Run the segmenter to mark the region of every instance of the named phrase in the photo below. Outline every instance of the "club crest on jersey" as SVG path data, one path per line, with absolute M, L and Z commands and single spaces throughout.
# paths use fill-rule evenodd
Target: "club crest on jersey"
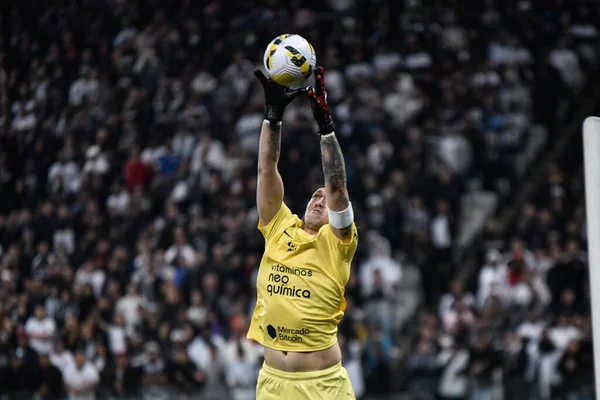
M 288 249 L 287 250 L 288 252 L 292 252 L 296 250 L 297 250 L 297 246 L 291 241 L 289 242 L 287 242 Z

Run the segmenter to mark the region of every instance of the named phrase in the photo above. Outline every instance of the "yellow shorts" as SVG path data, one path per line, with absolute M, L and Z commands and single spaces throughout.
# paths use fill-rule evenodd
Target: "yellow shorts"
M 346 370 L 342 367 L 341 362 L 325 370 L 305 372 L 287 372 L 281 371 L 264 364 L 259 374 L 256 392 L 256 400 L 355 400 L 353 389 Z

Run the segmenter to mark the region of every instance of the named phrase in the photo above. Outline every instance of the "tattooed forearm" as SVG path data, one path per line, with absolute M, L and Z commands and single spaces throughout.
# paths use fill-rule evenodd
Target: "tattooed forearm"
M 323 168 L 324 172 L 326 185 L 330 187 L 332 192 L 339 192 L 345 190 L 346 186 L 346 176 L 344 160 L 342 152 L 338 142 L 334 135 L 321 137 L 321 148 Z
M 352 234 L 352 224 L 345 228 L 340 231 L 342 237 L 345 238 L 349 238 Z
M 280 155 L 281 143 L 281 132 L 278 128 L 277 130 L 270 130 L 268 134 L 269 136 L 269 148 L 271 157 L 273 162 L 277 163 L 279 159 Z
M 278 170 L 277 169 L 277 164 L 280 156 L 281 138 L 281 127 L 273 128 L 269 127 L 267 123 L 265 123 L 260 133 L 258 159 L 258 173 Z

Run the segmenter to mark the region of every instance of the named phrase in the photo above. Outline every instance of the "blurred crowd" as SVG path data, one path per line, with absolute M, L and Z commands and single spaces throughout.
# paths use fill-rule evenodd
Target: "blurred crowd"
M 498 251 L 491 222 L 484 241 L 485 262 L 480 269 L 475 292 L 471 292 L 459 281 L 454 281 L 449 292 L 441 298 L 437 312 L 423 316 L 414 350 L 409 359 L 413 390 L 427 398 L 427 393 L 440 393 L 449 398 L 464 397 L 471 393 L 475 399 L 490 399 L 502 392 L 505 399 L 594 399 L 594 374 L 590 306 L 590 295 L 587 256 L 583 249 L 587 247 L 585 224 L 585 199 L 581 173 L 567 178 L 558 165 L 549 168 L 547 180 L 538 198 L 523 207 L 516 229 L 516 235 L 505 252 Z
M 558 164 L 552 164 L 546 172 L 547 176 L 538 193 L 522 206 L 507 238 L 498 233 L 499 223 L 496 219 L 489 220 L 480 240 L 482 260 L 473 285 L 454 276 L 451 285 L 440 299 L 435 310 L 421 315 L 408 363 L 411 390 L 421 399 L 441 398 L 446 399 L 571 399 L 585 400 L 594 398 L 594 376 L 590 298 L 585 217 L 585 198 L 581 166 L 570 162 L 573 174 L 567 175 Z M 566 2 L 555 2 L 540 14 L 524 6 L 522 12 L 538 20 L 544 20 L 552 38 L 548 44 L 548 61 L 560 78 L 557 87 L 570 95 L 573 102 L 579 92 L 575 80 L 569 79 L 570 72 L 559 67 L 568 59 L 576 65 L 597 67 L 598 27 L 592 22 L 600 10 Z M 558 102 L 552 112 L 559 112 L 569 105 Z M 542 115 L 538 114 L 551 133 L 557 133 Z M 491 45 L 490 58 L 500 53 Z M 564 31 L 568 36 L 553 36 Z M 523 26 L 525 33 L 531 28 Z M 567 153 L 566 159 L 574 155 Z
M 358 396 L 391 391 L 390 363 L 399 328 L 391 316 L 403 270 L 397 256 L 421 269 L 426 304 L 440 310 L 424 317 L 415 353 L 409 361 L 414 390 L 456 398 L 467 395 L 471 375 L 485 397 L 498 366 L 505 366 L 505 382 L 526 381 L 544 397 L 560 372 L 565 391 L 589 382 L 589 321 L 585 296 L 585 263 L 580 255 L 583 208 L 561 208 L 560 183 L 551 181 L 552 204 L 527 206 L 519 236 L 510 249 L 489 250 L 476 297 L 468 294 L 460 282 L 447 286 L 457 272 L 452 262 L 461 197 L 470 181 L 508 197 L 519 185 L 514 161 L 525 147 L 533 123 L 552 127 L 583 86 L 586 65 L 595 64 L 593 10 L 557 0 L 539 10 L 529 1 L 484 2 L 474 5 L 450 1 L 424 7 L 420 1 L 329 0 L 310 10 L 297 1 L 87 0 L 60 0 L 41 5 L 32 0 L 0 5 L 0 394 L 0 398 L 61 398 L 186 397 L 252 399 L 262 350 L 244 337 L 255 299 L 254 280 L 264 244 L 255 226 L 256 153 L 263 116 L 263 95 L 253 76 L 267 43 L 281 32 L 299 32 L 316 47 L 319 64 L 325 65 L 328 94 L 347 165 L 348 184 L 362 238 L 346 293 L 348 309 L 339 331 L 345 363 Z M 319 148 L 307 100 L 295 101 L 286 111 L 280 168 L 286 187 L 286 203 L 300 215 L 315 184 L 322 182 Z

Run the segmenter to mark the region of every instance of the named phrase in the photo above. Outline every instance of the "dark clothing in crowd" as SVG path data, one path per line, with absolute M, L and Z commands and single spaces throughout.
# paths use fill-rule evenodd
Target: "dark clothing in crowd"
M 58 400 L 64 395 L 63 384 L 63 379 L 61 371 L 56 367 L 52 365 L 49 365 L 45 367 L 38 367 L 34 374 L 37 375 L 36 389 L 45 400 Z
M 309 39 L 327 73 L 327 99 L 345 161 L 347 184 L 361 238 L 345 295 L 348 307 L 339 332 L 358 365 L 350 369 L 357 396 L 389 393 L 399 388 L 394 357 L 403 338 L 413 335 L 406 326 L 417 327 L 423 343 L 435 343 L 427 353 L 409 355 L 410 375 L 421 392 L 435 393 L 447 361 L 436 359 L 441 350 L 484 334 L 491 336 L 490 349 L 472 352 L 461 362 L 461 375 L 443 393 L 468 392 L 462 378 L 490 386 L 507 330 L 536 342 L 544 325 L 558 329 L 553 347 L 560 350 L 562 336 L 584 338 L 589 321 L 589 295 L 581 183 L 567 180 L 558 166 L 550 166 L 544 193 L 520 226 L 521 248 L 512 250 L 492 220 L 480 235 L 469 228 L 484 222 L 478 216 L 503 215 L 523 186 L 522 177 L 537 165 L 539 150 L 554 142 L 572 107 L 578 103 L 597 62 L 598 9 L 573 2 L 479 2 L 325 1 L 309 9 L 294 1 L 122 1 L 98 0 L 67 2 L 8 2 L 0 17 L 0 393 L 23 399 L 37 391 L 46 399 L 62 397 L 75 357 L 97 397 L 183 394 L 227 399 L 227 376 L 250 388 L 256 376 L 238 368 L 260 369 L 262 359 L 255 343 L 244 339 L 256 298 L 256 274 L 265 245 L 257 228 L 256 181 L 259 135 L 264 117 L 263 90 L 252 73 L 261 63 L 266 44 L 286 30 Z M 322 160 L 308 98 L 298 98 L 286 108 L 279 167 L 286 189 L 286 204 L 300 216 L 314 188 L 323 184 Z M 461 257 L 492 249 L 523 254 L 505 282 L 494 273 L 483 305 L 465 295 L 459 311 L 451 306 L 431 313 L 465 270 Z M 564 390 L 591 383 L 590 361 L 577 354 L 563 356 Z M 511 357 L 505 375 L 524 380 L 535 357 L 524 351 Z M 528 312 L 549 319 L 542 324 L 523 322 Z M 244 363 L 231 355 L 233 346 L 244 346 Z M 48 354 L 53 366 L 40 367 L 42 354 Z M 502 254 L 496 261 L 503 266 L 509 258 Z

